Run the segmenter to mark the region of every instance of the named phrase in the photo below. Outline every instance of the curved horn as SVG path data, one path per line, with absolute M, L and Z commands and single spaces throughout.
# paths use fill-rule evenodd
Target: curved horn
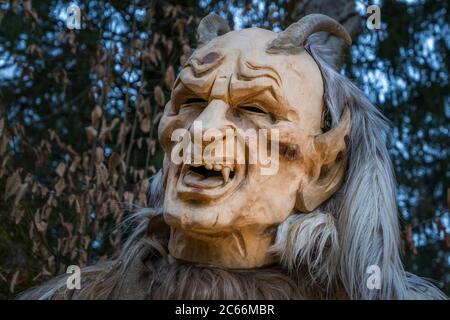
M 311 14 L 302 18 L 297 22 L 292 24 L 285 30 L 278 34 L 278 35 L 270 44 L 267 50 L 270 53 L 274 53 L 281 50 L 289 51 L 295 49 L 303 45 L 304 41 L 312 34 L 318 32 L 328 32 L 333 34 L 338 37 L 342 38 L 350 46 L 352 42 L 351 37 L 344 27 L 336 20 L 328 16 L 321 14 Z
M 224 34 L 230 31 L 227 20 L 216 14 L 212 13 L 205 17 L 201 20 L 197 29 L 197 34 L 198 46 L 200 47 L 204 45 L 216 37 Z

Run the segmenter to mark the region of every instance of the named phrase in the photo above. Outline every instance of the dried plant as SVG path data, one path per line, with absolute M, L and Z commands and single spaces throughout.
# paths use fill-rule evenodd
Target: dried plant
M 157 141 L 157 125 L 174 81 L 176 68 L 187 59 L 197 21 L 179 5 L 141 1 L 135 1 L 122 10 L 131 13 L 128 34 L 110 37 L 118 40 L 108 43 L 106 39 L 99 39 L 92 50 L 96 54 L 88 59 L 89 85 L 66 104 L 74 104 L 78 109 L 73 112 L 83 115 L 77 129 L 65 133 L 67 128 L 53 127 L 37 127 L 22 121 L 8 121 L 5 105 L 0 105 L 0 259 L 0 298 L 13 297 L 19 292 L 66 271 L 67 266 L 74 264 L 81 267 L 109 258 L 119 250 L 128 229 L 119 227 L 128 213 L 136 207 L 145 207 L 147 203 L 148 179 L 160 167 L 162 158 Z M 51 80 L 59 86 L 57 91 L 70 97 L 70 90 L 78 90 L 79 80 L 72 70 L 58 68 L 50 74 Z M 75 57 L 83 43 L 82 33 L 64 28 L 59 34 L 57 46 L 65 47 L 76 55 L 63 57 L 68 62 Z M 46 52 L 38 44 L 30 44 L 24 54 L 46 60 Z M 92 23 L 93 19 L 85 11 L 88 28 L 97 28 Z M 110 21 L 105 23 L 102 31 L 112 31 Z M 24 68 L 34 80 L 40 76 Z M 145 12 L 144 18 L 140 19 L 136 11 Z M 101 21 L 109 19 L 105 14 Z M 34 19 L 30 16 L 23 19 Z

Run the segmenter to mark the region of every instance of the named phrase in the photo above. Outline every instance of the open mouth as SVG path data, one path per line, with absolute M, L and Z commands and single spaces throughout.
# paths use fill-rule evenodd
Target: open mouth
M 192 187 L 201 188 L 213 188 L 221 186 L 233 180 L 235 174 L 233 166 L 213 165 L 193 165 L 188 168 L 188 171 L 184 174 L 183 181 L 184 184 Z
M 204 198 L 216 199 L 232 191 L 243 180 L 245 172 L 245 165 L 227 164 L 184 164 L 181 169 L 180 176 L 178 182 L 178 192 L 183 198 L 192 199 L 206 199 Z

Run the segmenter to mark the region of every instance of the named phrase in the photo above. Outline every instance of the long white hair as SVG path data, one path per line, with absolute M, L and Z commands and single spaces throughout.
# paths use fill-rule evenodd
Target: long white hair
M 365 94 L 346 78 L 335 71 L 329 63 L 329 55 L 326 48 L 317 43 L 317 37 L 311 36 L 306 48 L 320 68 L 324 82 L 324 101 L 331 118 L 331 126 L 337 125 L 344 108 L 350 108 L 351 118 L 351 130 L 349 138 L 349 152 L 348 167 L 343 185 L 334 196 L 313 213 L 291 215 L 279 228 L 276 242 L 273 250 L 280 254 L 282 263 L 291 270 L 301 267 L 306 267 L 313 281 L 329 287 L 341 283 L 350 299 L 433 299 L 446 298 L 444 294 L 427 281 L 405 271 L 402 264 L 400 254 L 400 237 L 398 213 L 396 202 L 396 181 L 386 145 L 386 137 L 388 126 L 385 118 L 368 99 Z M 379 290 L 367 285 L 369 266 L 380 271 L 380 283 Z

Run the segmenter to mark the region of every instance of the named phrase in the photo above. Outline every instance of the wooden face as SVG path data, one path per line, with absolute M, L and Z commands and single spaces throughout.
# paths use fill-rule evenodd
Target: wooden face
M 321 120 L 323 109 L 323 84 L 321 74 L 315 62 L 305 50 L 293 55 L 271 55 L 266 53 L 267 44 L 277 35 L 270 31 L 254 28 L 228 33 L 213 40 L 195 52 L 181 71 L 174 85 L 171 98 L 166 107 L 159 129 L 160 141 L 166 153 L 165 170 L 167 175 L 164 208 L 165 221 L 174 229 L 180 229 L 194 237 L 213 236 L 220 237 L 247 228 L 263 230 L 276 226 L 287 218 L 294 210 L 299 189 L 309 184 L 312 178 L 320 173 L 321 163 L 314 146 L 314 137 L 321 134 Z M 185 128 L 194 136 L 194 122 L 201 123 L 203 133 L 210 129 L 221 132 L 230 131 L 266 130 L 268 141 L 264 147 L 269 148 L 274 145 L 278 146 L 277 157 L 271 156 L 272 163 L 278 169 L 269 174 L 262 174 L 263 163 L 248 163 L 250 148 L 245 139 L 233 138 L 236 144 L 231 162 L 220 159 L 202 159 L 200 164 L 174 163 L 172 154 L 175 146 L 172 135 L 176 129 Z M 241 151 L 247 163 L 238 163 L 235 158 Z M 205 148 L 212 141 L 205 138 L 199 143 Z

